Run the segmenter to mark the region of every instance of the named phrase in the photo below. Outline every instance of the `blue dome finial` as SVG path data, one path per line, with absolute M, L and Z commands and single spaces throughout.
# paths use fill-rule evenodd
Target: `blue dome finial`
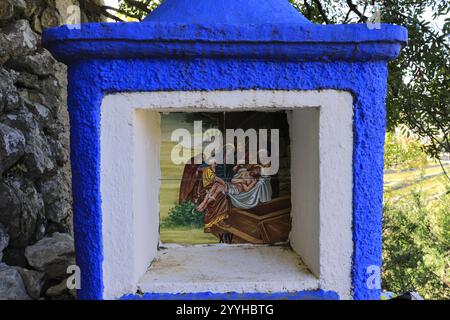
M 184 0 L 166 0 L 143 20 L 146 22 L 168 22 L 188 24 L 263 24 L 270 23 L 272 24 L 285 23 L 306 24 L 311 22 L 304 17 L 286 0 Z

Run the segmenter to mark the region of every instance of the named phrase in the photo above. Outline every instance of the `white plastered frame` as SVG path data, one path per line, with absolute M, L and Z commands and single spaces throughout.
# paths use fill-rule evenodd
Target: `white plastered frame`
M 306 91 L 245 90 L 241 91 L 188 91 L 129 93 L 106 95 L 101 105 L 101 177 L 103 248 L 104 257 L 103 266 L 104 299 L 113 299 L 129 293 L 135 293 L 140 279 L 156 255 L 159 238 L 159 192 L 160 170 L 159 164 L 160 130 L 160 112 L 257 111 L 276 111 L 287 110 L 291 129 L 292 229 L 290 236 L 291 245 L 319 280 L 319 289 L 335 291 L 344 299 L 352 298 L 351 275 L 353 247 L 352 235 L 353 143 L 353 99 L 350 93 L 336 90 Z

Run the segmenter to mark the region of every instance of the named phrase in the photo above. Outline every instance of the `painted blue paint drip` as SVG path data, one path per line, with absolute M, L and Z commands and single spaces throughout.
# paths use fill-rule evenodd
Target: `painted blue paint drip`
M 144 23 L 112 24 L 89 24 L 76 31 L 63 26 L 44 31 L 43 43 L 56 57 L 69 65 L 69 93 L 68 100 L 71 128 L 71 154 L 73 185 L 74 227 L 77 261 L 82 271 L 79 299 L 103 299 L 103 256 L 100 181 L 100 110 L 103 97 L 107 93 L 157 91 L 272 90 L 310 90 L 333 89 L 351 92 L 354 97 L 353 216 L 353 232 L 354 250 L 352 275 L 353 281 L 353 298 L 358 299 L 380 299 L 380 289 L 370 289 L 366 284 L 368 266 L 381 266 L 381 242 L 383 179 L 383 155 L 386 113 L 385 104 L 388 61 L 395 58 L 408 38 L 405 28 L 382 24 L 381 30 L 371 30 L 363 25 L 333 26 L 319 26 L 305 22 L 299 14 L 295 20 L 292 16 L 292 10 L 282 7 L 281 0 L 268 1 L 263 7 L 260 1 L 249 1 L 244 13 L 233 13 L 219 21 L 232 24 L 216 24 L 207 20 L 207 10 L 198 9 L 199 16 L 181 17 L 174 9 L 191 1 L 166 0 L 165 4 Z M 274 24 L 262 24 L 266 18 L 252 16 L 250 10 L 266 10 L 273 5 L 281 6 Z M 297 293 L 303 297 L 327 298 L 330 294 L 318 291 L 314 293 Z M 171 298 L 164 294 L 146 294 L 148 299 Z M 187 298 L 206 297 L 213 294 L 186 295 Z M 250 293 L 241 296 L 246 299 L 257 296 Z M 227 294 L 220 297 L 242 297 L 235 294 Z M 227 1 L 216 2 L 225 6 Z M 284 18 L 291 23 L 282 24 Z M 195 4 L 211 2 L 204 0 Z M 176 24 L 180 20 L 185 24 Z
M 318 291 L 305 291 L 290 293 L 285 293 L 281 292 L 277 293 L 244 293 L 246 294 L 238 293 L 214 293 L 208 292 L 184 294 L 146 293 L 142 295 L 134 295 L 132 294 L 123 296 L 120 300 L 339 300 L 339 296 L 337 293 L 330 291 L 316 290 Z

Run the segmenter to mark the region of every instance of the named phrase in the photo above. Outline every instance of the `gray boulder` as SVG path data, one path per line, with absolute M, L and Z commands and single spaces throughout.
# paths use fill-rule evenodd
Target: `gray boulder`
M 23 14 L 26 9 L 26 4 L 24 0 L 2 0 L 0 3 L 0 22 L 2 22 L 10 20 Z
M 62 220 L 66 219 L 71 212 L 71 206 L 66 196 L 69 194 L 69 186 L 66 179 L 62 173 L 58 173 L 60 174 L 55 175 L 50 178 L 42 180 L 38 183 L 38 190 L 42 195 L 44 200 L 45 206 L 45 214 L 48 220 L 59 224 Z
M 23 161 L 27 170 L 29 178 L 42 178 L 45 176 L 53 174 L 57 168 L 54 159 L 52 148 L 37 119 L 34 115 L 25 108 L 17 112 L 8 114 L 2 121 L 9 126 L 20 130 L 25 133 L 26 144 L 24 150 L 24 156 Z
M 24 71 L 31 74 L 39 76 L 48 76 L 55 73 L 55 66 L 57 62 L 47 50 L 41 50 L 43 51 L 33 54 L 35 55 L 26 56 L 22 58 L 13 58 L 8 62 L 8 66 L 16 70 L 20 71 Z
M 40 21 L 43 28 L 48 28 L 57 26 L 62 24 L 62 20 L 60 15 L 56 9 L 52 7 L 48 6 L 44 11 L 41 16 L 41 21 Z
M 2 262 L 3 258 L 3 250 L 8 247 L 9 241 L 9 236 L 2 224 L 0 222 L 0 263 Z
M 32 74 L 22 71 L 24 72 L 19 73 L 17 77 L 16 82 L 15 84 L 19 87 L 39 90 L 40 88 L 39 83 L 39 79 L 37 75 Z
M 59 97 L 61 94 L 62 87 L 61 86 L 56 78 L 49 76 L 51 77 L 41 79 L 40 82 L 40 92 L 46 95 L 48 97 L 46 98 L 55 97 Z
M 23 103 L 30 112 L 34 115 L 34 119 L 40 123 L 42 127 L 45 127 L 45 133 L 47 137 L 51 136 L 55 138 L 59 139 L 61 133 L 67 134 L 67 130 L 57 119 L 57 117 L 59 110 L 63 104 L 58 96 L 45 95 L 37 90 L 28 88 L 21 87 L 18 91 Z M 39 81 L 39 85 L 40 87 L 43 81 Z
M 41 180 L 38 184 L 38 189 L 40 193 L 41 193 L 46 204 L 52 203 L 60 199 L 62 194 L 69 194 L 69 186 L 62 172 L 46 179 Z
M 25 156 L 24 161 L 27 168 L 31 175 L 38 177 L 46 176 L 52 174 L 56 169 L 56 164 L 55 164 L 51 146 L 50 145 L 47 137 L 43 133 L 42 131 L 37 129 L 31 134 L 27 135 L 27 143 L 25 149 Z
M 31 182 L 21 177 L 10 177 L 0 183 L 0 221 L 7 230 L 10 237 L 10 246 L 17 248 L 23 248 L 36 240 L 36 232 L 42 228 L 38 223 L 44 216 L 44 204 L 41 195 L 36 190 Z
M 39 299 L 43 290 L 46 278 L 45 273 L 33 270 L 29 270 L 24 268 L 18 267 L 13 268 L 18 271 L 21 276 L 25 286 L 28 295 L 34 299 Z
M 9 43 L 5 35 L 1 33 L 0 34 L 0 65 L 2 65 L 9 60 L 10 57 L 9 56 L 10 52 L 8 47 L 9 45 Z M 2 111 L 0 107 L 0 112 Z
M 4 250 L 3 253 L 3 262 L 11 266 L 18 266 L 26 268 L 28 265 L 24 253 L 25 248 L 14 248 L 10 246 Z
M 28 108 L 39 120 L 42 124 L 46 126 L 47 125 L 54 121 L 54 117 L 51 117 L 51 113 L 49 109 L 45 106 L 41 104 L 37 103 L 28 106 Z
M 0 3 L 0 21 L 3 21 L 11 19 L 14 17 L 14 4 L 12 0 L 2 0 Z
M 4 124 L 0 123 L 0 176 L 8 169 L 12 166 L 24 155 L 25 151 L 25 144 L 26 142 L 25 137 L 21 131 L 17 129 L 12 128 Z
M 9 243 L 9 239 L 10 239 L 8 234 L 2 224 L 0 222 L 0 253 L 7 247 Z
M 59 200 L 57 201 L 45 206 L 45 214 L 47 219 L 53 222 L 58 223 L 62 223 L 60 222 L 67 218 L 71 211 L 71 207 L 69 203 L 65 200 Z
M 14 84 L 17 80 L 18 75 L 13 72 L 8 72 L 5 68 L 0 67 L 0 112 L 6 111 L 10 111 L 15 110 L 23 106 L 23 102 L 21 97 Z M 1 52 L 2 48 L 2 44 L 1 39 L 2 34 L 0 32 L 0 61 L 2 56 Z
M 4 40 L 4 49 L 7 50 L 7 54 L 11 57 L 25 56 L 30 54 L 36 51 L 40 40 L 37 34 L 32 30 L 28 21 L 26 20 L 18 20 L 2 29 L 5 35 Z
M 67 268 L 71 265 L 75 265 L 75 256 L 73 239 L 69 234 L 55 233 L 51 237 L 47 237 L 39 241 L 35 244 L 27 247 L 25 250 L 25 255 L 29 264 L 37 270 L 45 272 L 50 279 L 64 279 L 67 275 Z
M 68 145 L 64 143 L 63 139 L 65 138 L 62 136 L 57 138 L 59 139 L 48 137 L 48 139 L 49 143 L 51 147 L 53 153 L 54 159 L 57 165 L 63 167 L 68 162 L 69 158 L 69 156 Z
M 47 96 L 43 94 L 37 90 L 22 88 L 21 87 L 18 91 L 26 106 L 30 108 L 30 106 L 36 105 L 36 104 L 45 106 L 45 107 L 53 112 L 57 108 L 62 104 L 57 98 L 58 97 Z M 34 110 L 29 110 L 32 112 Z M 40 88 L 40 82 L 39 85 Z
M 56 298 L 61 297 L 70 292 L 67 286 L 67 279 L 65 279 L 58 284 L 47 289 L 46 294 L 45 294 L 47 297 L 55 299 Z
M 5 264 L 0 264 L 0 300 L 31 300 L 27 293 L 26 289 L 21 276 L 19 272 L 13 268 L 10 267 Z

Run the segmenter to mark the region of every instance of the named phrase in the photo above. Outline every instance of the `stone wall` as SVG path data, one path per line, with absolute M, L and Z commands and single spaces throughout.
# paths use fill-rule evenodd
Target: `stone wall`
M 0 7 L 0 279 L 0 299 L 30 299 L 71 297 L 74 293 L 68 292 L 66 284 L 67 266 L 74 264 L 74 250 L 72 236 L 72 218 L 69 155 L 68 117 L 66 109 L 66 69 L 53 58 L 49 52 L 41 47 L 40 36 L 44 28 L 62 24 L 98 20 L 102 18 L 84 11 L 86 0 L 80 4 L 77 0 L 0 0 Z

